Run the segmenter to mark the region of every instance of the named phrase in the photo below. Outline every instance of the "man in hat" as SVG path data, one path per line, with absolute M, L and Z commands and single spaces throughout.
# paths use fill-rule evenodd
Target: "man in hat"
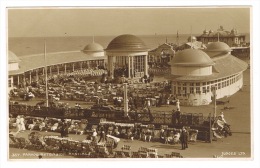
M 183 127 L 180 137 L 181 144 L 182 146 L 182 150 L 186 150 L 184 149 L 188 148 L 188 134 L 187 130 Z

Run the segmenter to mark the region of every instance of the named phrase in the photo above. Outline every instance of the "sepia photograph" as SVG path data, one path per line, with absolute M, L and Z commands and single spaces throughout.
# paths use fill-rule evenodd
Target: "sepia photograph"
M 252 6 L 227 6 L 175 7 L 170 7 L 6 7 L 6 25 L 7 41 L 6 57 L 8 61 L 7 74 L 8 130 L 6 137 L 8 144 L 8 160 L 37 160 L 41 159 L 88 160 L 98 159 L 103 160 L 119 159 L 124 160 L 170 160 L 197 159 L 227 159 L 249 160 L 253 159 L 252 116 L 252 67 L 252 42 Z

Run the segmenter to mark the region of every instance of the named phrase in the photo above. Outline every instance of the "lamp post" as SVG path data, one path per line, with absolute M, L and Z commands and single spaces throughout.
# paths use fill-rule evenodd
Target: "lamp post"
M 212 90 L 214 102 L 214 120 L 216 117 L 216 110 L 217 112 L 216 99 L 217 96 L 216 91 L 216 87 L 214 86 L 213 85 Z
M 127 83 L 124 83 L 124 115 L 125 117 L 128 116 L 128 103 L 127 90 Z

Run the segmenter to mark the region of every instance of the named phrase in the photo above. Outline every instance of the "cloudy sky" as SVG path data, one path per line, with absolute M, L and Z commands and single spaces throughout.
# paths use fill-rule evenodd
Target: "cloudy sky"
M 200 34 L 205 28 L 215 30 L 221 25 L 226 29 L 229 30 L 236 27 L 240 33 L 250 33 L 250 8 L 247 7 L 239 8 L 71 8 L 21 9 L 8 9 L 8 31 L 9 37 L 23 37 L 46 36 L 64 36 L 65 34 L 68 36 L 116 35 L 128 33 L 129 34 L 141 35 L 166 34 L 174 34 L 178 31 L 183 34 L 188 34 L 192 32 L 194 34 Z

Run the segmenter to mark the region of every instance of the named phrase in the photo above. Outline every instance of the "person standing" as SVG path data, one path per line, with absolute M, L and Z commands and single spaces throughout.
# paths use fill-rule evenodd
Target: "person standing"
M 181 111 L 180 110 L 180 103 L 179 99 L 177 99 L 176 106 L 177 110 Z
M 16 120 L 17 133 L 19 133 L 21 130 L 21 122 L 19 114 L 16 119 Z
M 101 126 L 100 131 L 100 138 L 98 142 L 98 143 L 102 141 L 100 140 L 105 141 L 106 141 L 106 137 L 105 130 L 103 126 Z
M 185 128 L 183 128 L 180 136 L 181 146 L 182 144 L 182 150 L 186 150 L 184 149 L 188 148 L 188 134 Z
M 20 118 L 20 125 L 21 129 L 20 127 L 21 132 L 25 131 L 26 130 L 24 121 L 24 117 L 23 114 Z

